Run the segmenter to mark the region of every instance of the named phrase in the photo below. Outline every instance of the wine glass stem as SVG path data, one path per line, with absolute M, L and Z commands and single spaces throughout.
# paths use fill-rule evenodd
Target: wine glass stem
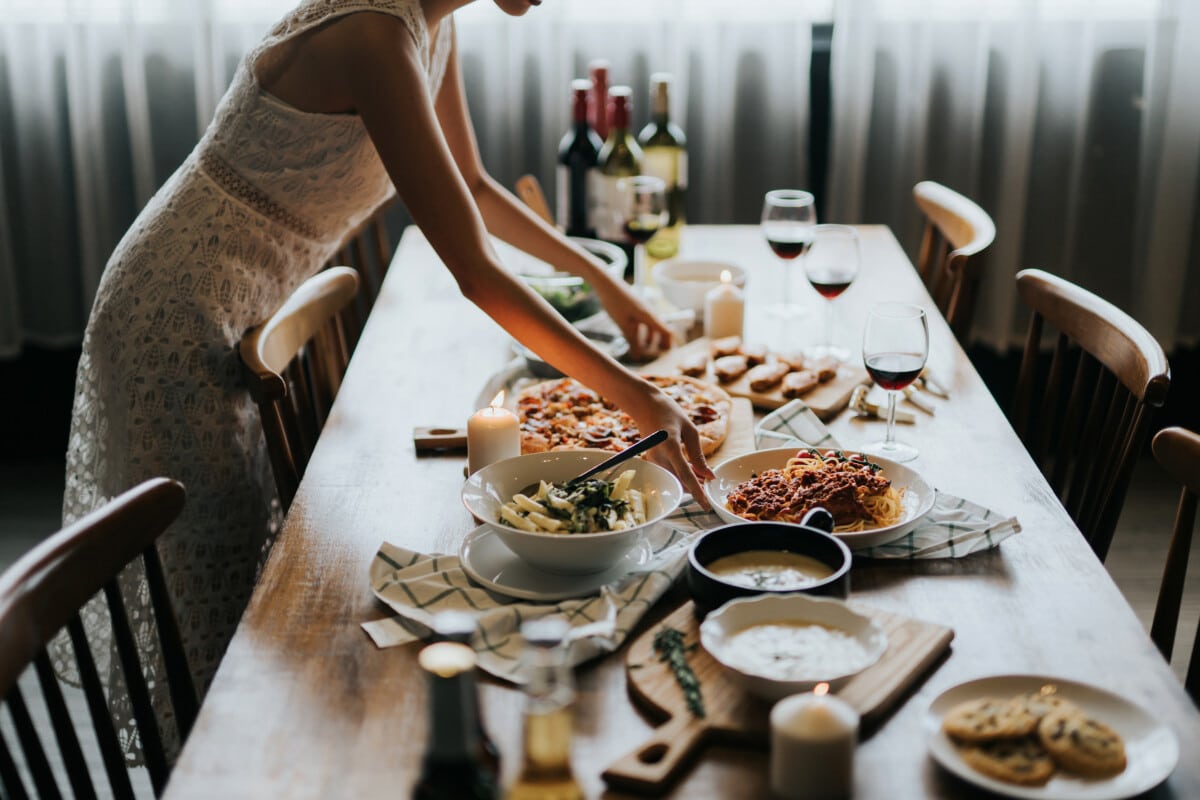
M 896 406 L 896 398 L 897 392 L 893 391 L 888 391 L 888 403 L 887 424 L 885 442 L 885 449 L 893 448 L 895 443 L 894 434 L 894 430 Z
M 643 292 L 647 287 L 645 261 L 645 246 L 639 243 L 635 243 L 633 251 L 634 265 L 634 284 L 638 291 Z
M 784 314 L 790 313 L 791 309 L 790 298 L 790 286 L 789 261 L 781 259 L 781 275 L 782 279 L 781 296 L 780 294 Z
M 833 318 L 833 314 L 832 310 L 833 300 L 827 300 L 825 304 L 824 319 L 824 344 L 827 351 L 832 350 Z

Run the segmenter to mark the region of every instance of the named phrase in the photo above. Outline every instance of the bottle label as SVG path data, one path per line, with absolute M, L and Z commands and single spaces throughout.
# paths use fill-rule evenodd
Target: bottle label
M 686 150 L 679 149 L 677 159 L 677 169 L 676 184 L 679 189 L 686 189 L 688 185 L 688 156 Z
M 624 231 L 625 218 L 628 212 L 628 195 L 618 190 L 619 176 L 597 175 L 595 183 L 596 187 L 595 227 L 598 238 L 615 242 L 624 242 L 626 238 Z
M 676 176 L 677 170 L 677 150 L 673 148 L 659 147 L 647 147 L 644 151 L 642 170 L 643 174 L 659 178 L 665 182 L 668 191 L 674 188 L 677 182 Z

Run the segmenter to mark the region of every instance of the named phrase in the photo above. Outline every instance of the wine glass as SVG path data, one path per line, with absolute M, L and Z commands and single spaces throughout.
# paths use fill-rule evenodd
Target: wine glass
M 860 248 L 858 235 L 853 227 L 834 224 L 815 225 L 812 245 L 804 260 L 804 270 L 809 283 L 828 302 L 824 303 L 824 337 L 823 344 L 805 349 L 807 354 L 814 357 L 828 356 L 840 362 L 848 360 L 849 353 L 846 349 L 833 346 L 833 305 L 836 298 L 844 292 L 857 277 L 860 263 Z
M 869 313 L 863 340 L 863 358 L 866 369 L 877 385 L 887 390 L 888 398 L 887 430 L 885 440 L 862 447 L 863 452 L 899 462 L 910 461 L 918 456 L 917 448 L 894 440 L 894 424 L 897 393 L 913 382 L 923 369 L 928 355 L 929 340 L 927 318 L 923 309 L 914 305 L 888 302 L 876 305 Z
M 811 245 L 816 219 L 816 214 L 813 195 L 806 191 L 786 189 L 768 191 L 764 199 L 761 226 L 768 245 L 783 264 L 803 256 Z M 803 306 L 793 305 L 790 300 L 790 277 L 785 269 L 782 273 L 781 303 L 768 308 L 768 312 L 785 319 L 798 317 L 805 313 Z
M 619 179 L 616 184 L 616 192 L 621 201 L 616 210 L 618 221 L 628 239 L 634 243 L 634 288 L 641 296 L 647 297 L 649 293 L 647 282 L 645 244 L 661 228 L 667 224 L 668 218 L 665 181 L 655 176 L 638 175 Z

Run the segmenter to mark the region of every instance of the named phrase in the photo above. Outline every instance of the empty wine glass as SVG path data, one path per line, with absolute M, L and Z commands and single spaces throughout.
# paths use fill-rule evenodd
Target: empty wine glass
M 617 210 L 618 220 L 628 239 L 634 243 L 634 288 L 640 294 L 645 297 L 649 291 L 646 270 L 645 244 L 668 220 L 665 183 L 661 178 L 645 175 L 639 175 L 619 179 L 616 184 L 617 196 L 622 200 Z
M 860 250 L 858 234 L 853 227 L 834 224 L 822 224 L 814 227 L 812 246 L 804 259 L 804 270 L 809 283 L 826 300 L 824 304 L 824 329 L 823 344 L 806 348 L 806 354 L 815 357 L 827 356 L 839 361 L 846 361 L 850 354 L 845 348 L 835 347 L 833 343 L 833 303 L 851 284 L 857 276 L 860 264 Z
M 811 193 L 799 190 L 782 189 L 766 192 L 760 224 L 768 244 L 783 265 L 804 255 L 811 245 L 816 219 L 814 199 Z M 782 272 L 781 302 L 768 308 L 768 312 L 783 318 L 794 318 L 804 314 L 804 306 L 794 305 L 790 300 L 790 278 L 785 268 Z
M 877 385 L 888 391 L 888 410 L 886 436 L 884 440 L 861 447 L 863 452 L 898 462 L 910 461 L 918 456 L 918 450 L 911 445 L 895 441 L 894 435 L 896 394 L 913 382 L 923 369 L 928 355 L 929 336 L 926 314 L 919 306 L 892 302 L 877 304 L 869 313 L 863 340 L 863 358 L 865 367 Z

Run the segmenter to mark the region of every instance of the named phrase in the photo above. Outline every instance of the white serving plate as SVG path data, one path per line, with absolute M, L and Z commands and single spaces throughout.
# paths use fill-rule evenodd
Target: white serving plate
M 1169 776 L 1179 760 L 1179 744 L 1173 732 L 1150 712 L 1118 694 L 1088 684 L 1066 679 L 1039 675 L 997 675 L 963 683 L 943 692 L 931 705 L 925 722 L 930 733 L 929 749 L 931 756 L 944 768 L 966 781 L 1005 796 L 1033 800 L 1119 800 L 1140 794 L 1156 786 Z M 1122 735 L 1126 747 L 1127 767 L 1121 774 L 1107 778 L 1091 779 L 1059 772 L 1044 786 L 1032 787 L 1002 782 L 976 771 L 962 759 L 953 743 L 941 728 L 942 719 L 950 709 L 962 702 L 986 696 L 1007 697 L 1036 691 L 1048 684 L 1056 685 L 1058 694 Z
M 911 467 L 869 454 L 869 460 L 880 465 L 883 473 L 899 489 L 904 489 L 903 500 L 904 515 L 901 521 L 894 525 L 855 532 L 837 532 L 833 534 L 853 549 L 861 549 L 884 544 L 903 537 L 931 510 L 935 499 L 935 490 Z M 770 469 L 782 469 L 789 458 L 803 447 L 796 446 L 759 450 L 726 460 L 714 468 L 715 479 L 705 485 L 706 494 L 715 512 L 727 523 L 738 523 L 746 521 L 726 508 L 726 498 L 738 485 L 760 472 Z M 846 455 L 852 455 L 854 451 L 845 450 Z
M 851 678 L 877 662 L 887 648 L 887 635 L 871 618 L 853 610 L 841 599 L 797 594 L 780 595 L 774 594 L 734 599 L 709 614 L 701 625 L 699 633 L 701 644 L 712 657 L 729 671 L 731 679 L 748 692 L 772 702 L 793 694 L 810 690 L 819 683 L 828 683 L 834 692 Z M 727 639 L 754 625 L 765 623 L 814 623 L 843 631 L 857 639 L 867 651 L 867 658 L 855 669 L 801 679 L 783 679 L 762 671 L 747 670 L 729 660 L 725 653 Z
M 464 571 L 472 580 L 490 591 L 513 598 L 540 602 L 551 602 L 596 594 L 605 585 L 616 581 L 647 563 L 652 557 L 651 546 L 644 538 L 630 550 L 614 565 L 605 571 L 584 575 L 566 575 L 542 571 L 524 561 L 505 546 L 490 526 L 482 525 L 468 533 L 459 549 L 460 563 Z

